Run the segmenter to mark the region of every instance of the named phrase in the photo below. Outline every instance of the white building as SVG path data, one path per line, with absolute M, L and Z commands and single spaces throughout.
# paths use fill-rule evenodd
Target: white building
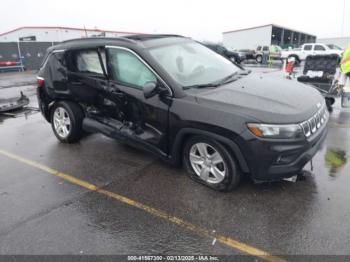
M 78 28 L 55 26 L 51 27 L 47 26 L 40 26 L 36 27 L 30 26 L 26 26 L 24 27 L 20 27 L 10 31 L 2 33 L 0 33 L 0 42 L 8 42 L 27 41 L 50 42 L 59 42 L 71 39 L 77 38 L 81 38 L 95 36 L 100 36 L 113 37 L 129 35 L 135 34 L 137 33 L 131 32 L 113 31 L 109 30 L 93 29 Z
M 349 44 L 350 46 L 350 37 L 337 37 L 333 38 L 323 38 L 317 39 L 317 42 L 327 44 L 333 44 L 338 46 L 342 48 L 346 48 Z
M 258 26 L 250 28 L 235 30 L 223 32 L 223 44 L 226 48 L 235 50 L 236 49 L 255 49 L 259 45 L 278 45 L 284 48 L 291 46 L 293 47 L 298 46 L 304 43 L 314 43 L 316 40 L 316 36 L 308 34 L 303 32 L 272 24 Z

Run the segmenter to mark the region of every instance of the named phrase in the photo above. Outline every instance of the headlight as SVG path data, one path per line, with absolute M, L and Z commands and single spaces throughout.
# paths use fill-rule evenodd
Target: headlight
M 255 135 L 262 138 L 284 139 L 295 138 L 299 138 L 303 136 L 303 133 L 301 128 L 300 125 L 295 124 L 291 125 L 274 125 L 266 124 L 248 123 L 247 125 L 249 130 Z

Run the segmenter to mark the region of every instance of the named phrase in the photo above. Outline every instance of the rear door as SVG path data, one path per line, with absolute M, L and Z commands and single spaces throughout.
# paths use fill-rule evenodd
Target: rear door
M 326 54 L 326 49 L 323 45 L 315 44 L 314 46 L 314 50 L 313 54 L 315 55 L 319 55 Z
M 300 59 L 305 60 L 308 55 L 312 55 L 313 51 L 313 45 L 311 44 L 305 44 L 303 47 L 302 52 L 301 50 L 301 55 Z
M 100 105 L 103 98 L 103 91 L 108 85 L 108 81 L 105 68 L 106 60 L 104 49 L 96 47 L 97 48 L 91 48 L 71 50 L 67 52 L 68 82 L 69 89 L 75 99 L 88 105 Z
M 171 102 L 171 89 L 166 89 L 169 91 L 167 95 L 157 95 L 147 99 L 144 97 L 143 86 L 149 81 L 157 81 L 164 88 L 168 88 L 152 68 L 136 53 L 129 49 L 121 47 L 112 46 L 106 48 L 108 66 L 108 70 L 110 77 L 110 88 L 115 92 L 125 95 L 126 105 L 124 109 L 125 120 L 128 124 L 131 133 L 135 136 L 136 140 L 142 141 L 143 144 L 147 145 L 149 149 L 162 153 L 166 153 L 168 149 L 167 146 L 168 118 L 169 106 Z

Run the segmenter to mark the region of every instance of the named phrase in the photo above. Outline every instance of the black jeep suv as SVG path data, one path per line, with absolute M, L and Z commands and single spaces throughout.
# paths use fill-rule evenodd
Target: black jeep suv
M 51 124 L 55 135 L 60 141 L 68 143 L 78 142 L 84 132 L 98 132 L 145 149 L 174 164 L 183 163 L 190 177 L 216 190 L 229 190 L 238 185 L 242 174 L 249 174 L 255 181 L 270 181 L 290 177 L 299 172 L 318 150 L 326 135 L 328 116 L 324 100 L 315 89 L 299 83 L 245 71 L 206 47 L 188 38 L 171 35 L 135 35 L 123 38 L 95 38 L 71 40 L 49 48 L 37 78 L 39 106 L 44 116 Z
M 246 58 L 246 56 L 241 52 L 236 52 L 228 50 L 228 49 L 221 45 L 217 44 L 205 43 L 204 45 L 217 53 L 225 57 L 235 63 L 239 64 L 245 60 Z

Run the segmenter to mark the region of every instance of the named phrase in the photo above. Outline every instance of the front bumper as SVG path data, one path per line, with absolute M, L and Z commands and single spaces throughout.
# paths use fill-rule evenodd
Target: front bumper
M 278 141 L 270 139 L 268 140 L 262 140 L 252 136 L 248 130 L 243 136 L 245 141 L 245 146 L 240 146 L 247 161 L 251 176 L 254 180 L 261 181 L 274 181 L 293 176 L 300 172 L 303 168 L 313 157 L 321 147 L 327 135 L 328 129 L 326 124 L 320 129 L 311 138 L 295 141 Z

